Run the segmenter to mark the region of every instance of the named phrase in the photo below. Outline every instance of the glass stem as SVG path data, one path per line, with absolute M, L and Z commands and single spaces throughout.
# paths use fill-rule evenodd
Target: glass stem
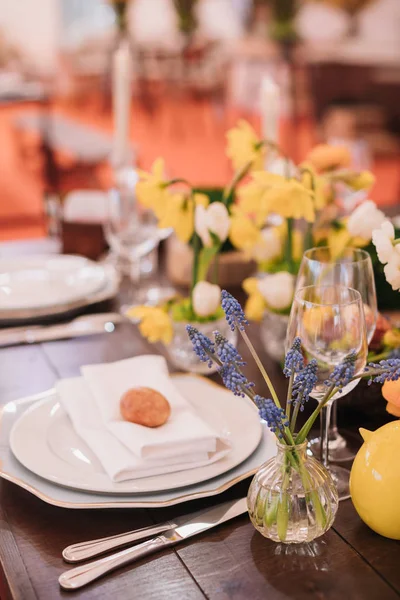
M 320 413 L 320 433 L 321 437 L 320 450 L 320 459 L 323 465 L 328 468 L 329 466 L 329 428 L 330 424 L 332 403 L 328 402 L 322 409 Z
M 330 440 L 334 440 L 336 439 L 338 435 L 337 420 L 337 410 L 338 410 L 336 401 L 335 403 L 334 401 L 331 411 L 331 421 L 329 429 L 329 438 Z

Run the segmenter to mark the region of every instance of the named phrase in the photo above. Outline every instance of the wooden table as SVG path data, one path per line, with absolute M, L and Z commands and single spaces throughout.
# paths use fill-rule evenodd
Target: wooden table
M 245 515 L 171 549 L 115 572 L 79 591 L 73 593 L 73 597 L 86 599 L 145 600 L 249 599 L 281 600 L 291 598 L 301 599 L 390 600 L 400 596 L 400 543 L 378 536 L 360 521 L 350 500 L 341 503 L 335 523 L 328 533 L 311 544 L 296 547 L 277 544 L 263 538 L 253 527 Z M 250 481 L 243 482 L 217 498 L 193 502 L 167 509 L 147 510 L 67 510 L 48 505 L 9 482 L 0 481 L 0 600 L 54 600 L 68 596 L 58 586 L 58 577 L 67 567 L 61 557 L 62 548 L 72 543 L 121 532 L 215 504 L 220 501 L 245 495 Z M 50 388 L 58 378 L 77 375 L 82 364 L 112 361 L 143 353 L 152 353 L 155 349 L 141 339 L 135 327 L 123 323 L 111 334 L 0 350 L 0 402 L 4 403 Z M 339 423 L 359 425 L 375 428 L 387 420 L 379 393 L 360 384 L 350 399 L 342 399 Z M 286 383 L 277 366 L 261 351 L 261 355 L 277 388 L 284 391 Z M 249 360 L 249 377 L 261 385 L 259 376 Z M 249 332 L 259 348 L 257 327 L 252 325 Z

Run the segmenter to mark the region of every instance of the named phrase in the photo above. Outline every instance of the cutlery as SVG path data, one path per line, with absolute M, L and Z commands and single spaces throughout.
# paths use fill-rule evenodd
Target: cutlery
M 177 522 L 169 521 L 158 525 L 153 525 L 139 529 L 111 536 L 74 544 L 67 547 L 63 550 L 62 555 L 65 561 L 70 563 L 81 562 L 98 555 L 103 554 L 113 549 L 139 541 L 177 527 Z
M 110 333 L 115 330 L 115 325 L 125 320 L 125 317 L 117 313 L 101 313 L 97 314 L 84 315 L 66 323 L 50 325 L 23 326 L 7 328 L 0 331 L 0 347 L 10 346 L 22 344 L 30 344 L 47 341 L 77 337 L 107 332 Z
M 166 531 L 161 535 L 132 547 L 88 563 L 65 572 L 59 577 L 59 584 L 63 589 L 72 590 L 80 588 L 101 577 L 107 573 L 127 564 L 138 560 L 148 555 L 159 551 L 167 547 L 175 545 L 191 537 L 213 528 L 248 511 L 246 497 L 239 500 L 226 502 L 211 509 L 190 515 L 186 515 L 176 519 L 177 526 Z

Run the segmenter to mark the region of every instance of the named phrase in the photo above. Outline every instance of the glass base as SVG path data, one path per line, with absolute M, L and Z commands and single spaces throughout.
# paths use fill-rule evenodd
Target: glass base
M 355 457 L 362 443 L 361 437 L 355 433 L 341 429 L 341 433 L 336 432 L 329 440 L 329 460 L 332 462 L 345 462 L 352 461 Z M 310 447 L 314 455 L 318 458 L 320 455 L 320 437 L 317 437 L 310 440 Z
M 328 469 L 333 479 L 338 491 L 339 501 L 342 501 L 350 498 L 350 489 L 349 487 L 350 471 L 342 467 L 335 465 L 329 465 Z

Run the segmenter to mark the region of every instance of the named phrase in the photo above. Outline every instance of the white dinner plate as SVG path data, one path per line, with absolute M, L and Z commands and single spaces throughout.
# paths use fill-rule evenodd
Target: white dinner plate
M 59 402 L 56 394 L 35 404 L 24 413 L 13 426 L 10 436 L 10 447 L 16 458 L 30 471 L 56 484 L 80 490 L 110 494 L 140 494 L 187 487 L 218 476 L 232 469 L 249 457 L 259 444 L 262 434 L 262 429 L 257 409 L 247 400 L 235 396 L 224 388 L 205 379 L 190 375 L 180 375 L 175 377 L 175 382 L 180 392 L 194 407 L 200 416 L 224 437 L 229 439 L 231 446 L 229 453 L 215 463 L 193 469 L 116 483 L 110 480 L 97 458 L 85 443 L 74 431 L 70 419 Z
M 0 260 L 0 313 L 11 313 L 18 311 L 42 309 L 61 305 L 78 301 L 95 293 L 105 285 L 106 279 L 106 274 L 103 267 L 83 257 L 67 255 L 49 255 L 38 257 L 21 257 L 14 259 Z

